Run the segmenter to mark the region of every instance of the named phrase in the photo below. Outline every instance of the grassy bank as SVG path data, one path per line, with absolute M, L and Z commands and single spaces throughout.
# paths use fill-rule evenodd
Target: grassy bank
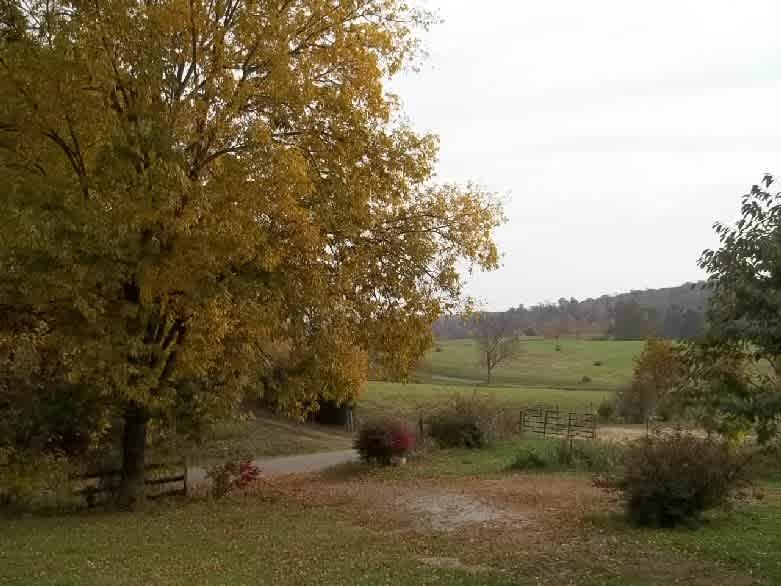
M 523 342 L 523 352 L 518 358 L 497 367 L 492 375 L 492 383 L 504 385 L 537 386 L 558 388 L 615 389 L 631 380 L 634 359 L 641 351 L 644 343 L 639 341 L 603 341 L 581 340 L 565 338 L 558 342 L 560 350 L 556 350 L 557 344 L 554 340 L 530 339 Z M 419 377 L 426 382 L 471 383 L 483 383 L 486 376 L 476 341 L 468 339 L 458 340 L 440 340 L 426 356 L 419 369 Z M 583 383 L 583 376 L 590 378 L 591 382 Z
M 371 381 L 358 402 L 358 414 L 363 417 L 382 415 L 394 415 L 406 418 L 415 418 L 420 414 L 424 414 L 445 403 L 455 395 L 476 395 L 493 400 L 498 407 L 506 409 L 519 409 L 526 406 L 542 404 L 552 406 L 557 406 L 562 410 L 584 411 L 596 408 L 602 400 L 612 397 L 612 391 L 602 390 L 566 390 L 550 388 L 531 388 L 488 386 L 432 384 L 406 384 Z

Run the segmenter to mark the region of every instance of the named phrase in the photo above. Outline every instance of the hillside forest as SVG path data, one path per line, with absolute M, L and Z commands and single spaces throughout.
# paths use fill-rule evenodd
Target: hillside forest
M 588 298 L 580 301 L 574 298 L 561 297 L 556 303 L 548 302 L 526 307 L 522 304 L 509 309 L 504 317 L 510 322 L 512 330 L 530 336 L 541 336 L 552 338 L 571 336 L 587 338 L 604 337 L 625 340 L 641 340 L 655 336 L 671 339 L 695 339 L 703 333 L 706 321 L 706 308 L 709 295 L 707 284 L 698 282 L 665 288 L 636 290 L 615 295 L 603 295 L 597 298 Z M 474 322 L 461 316 L 441 317 L 434 326 L 435 336 L 442 339 L 460 339 L 474 336 Z

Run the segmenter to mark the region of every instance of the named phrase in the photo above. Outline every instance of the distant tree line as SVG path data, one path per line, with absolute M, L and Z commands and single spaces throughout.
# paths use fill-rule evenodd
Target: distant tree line
M 514 331 L 522 334 L 555 338 L 562 336 L 591 337 L 609 337 L 626 340 L 640 340 L 655 336 L 671 339 L 691 339 L 699 337 L 705 330 L 705 312 L 709 293 L 702 283 L 687 283 L 677 287 L 657 289 L 637 290 L 613 296 L 608 295 L 583 300 L 560 298 L 557 303 L 545 303 L 529 307 L 520 306 L 509 309 L 506 313 Z M 435 325 L 435 335 L 440 338 L 463 338 L 476 336 L 474 322 L 456 317 L 446 317 L 437 321 Z

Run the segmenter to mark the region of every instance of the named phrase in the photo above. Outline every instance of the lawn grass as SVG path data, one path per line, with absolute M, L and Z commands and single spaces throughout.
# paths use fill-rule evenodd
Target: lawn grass
M 613 512 L 598 511 L 578 523 L 582 510 L 565 493 L 546 496 L 549 486 L 588 486 L 588 479 L 579 474 L 552 472 L 533 475 L 510 473 L 505 469 L 521 446 L 544 446 L 548 440 L 513 438 L 479 451 L 440 450 L 401 468 L 352 470 L 352 476 L 330 474 L 321 487 L 325 500 L 294 497 L 297 492 L 237 497 L 215 502 L 168 502 L 141 513 L 100 513 L 4 520 L 0 538 L 0 584 L 80 585 L 273 584 L 384 584 L 503 585 L 507 584 L 650 585 L 662 583 L 713 584 L 781 584 L 781 484 L 768 485 L 768 499 L 735 511 L 711 515 L 701 530 L 643 530 L 631 528 Z M 500 486 L 511 489 L 515 482 L 533 487 L 532 501 L 541 499 L 537 514 L 551 516 L 541 542 L 521 526 L 499 531 L 466 528 L 450 533 L 394 532 L 394 524 L 337 492 L 341 482 L 357 487 L 409 490 L 435 486 L 466 492 Z M 453 559 L 465 562 L 463 568 L 432 567 L 426 560 Z
M 435 449 L 412 457 L 407 465 L 399 468 L 391 467 L 375 467 L 360 463 L 353 463 L 341 465 L 324 473 L 328 478 L 340 478 L 363 477 L 379 480 L 392 480 L 427 479 L 506 475 L 516 473 L 511 467 L 520 451 L 531 450 L 544 455 L 551 465 L 547 469 L 534 471 L 545 473 L 590 474 L 592 472 L 576 461 L 570 465 L 560 464 L 555 461 L 555 450 L 566 444 L 565 440 L 519 435 L 493 442 L 490 446 L 479 450 L 463 448 Z M 601 450 L 611 454 L 617 451 L 617 445 L 579 441 L 577 445 L 590 452 Z
M 555 340 L 527 339 L 523 342 L 523 353 L 516 359 L 498 366 L 492 374 L 492 384 L 582 389 L 616 389 L 630 381 L 634 364 L 634 359 L 642 350 L 644 341 L 600 341 L 563 338 L 559 342 L 560 351 L 556 351 Z M 477 341 L 469 339 L 454 340 L 438 340 L 432 350 L 428 352 L 418 371 L 418 376 L 423 382 L 482 383 L 486 380 L 486 374 L 480 358 Z M 583 382 L 583 376 L 589 377 L 592 382 Z M 601 366 L 595 366 L 595 362 L 601 362 Z
M 680 551 L 690 556 L 712 560 L 743 571 L 755 578 L 757 583 L 772 585 L 781 584 L 781 482 L 766 482 L 759 487 L 770 494 L 768 498 L 738 506 L 731 510 L 706 513 L 702 526 L 696 529 L 686 528 L 671 530 L 653 530 L 630 527 L 623 518 L 601 515 L 594 519 L 595 530 L 609 531 L 632 546 L 640 548 L 651 546 Z M 719 582 L 714 577 L 714 584 Z
M 473 476 L 489 476 L 506 473 L 521 446 L 545 446 L 552 440 L 540 439 L 530 439 L 519 436 L 494 442 L 489 448 L 478 450 L 462 448 L 438 449 L 412 457 L 405 467 L 375 467 L 358 462 L 341 465 L 324 472 L 325 477 L 334 479 L 363 477 L 378 480 L 401 480 L 447 478 Z
M 514 583 L 506 577 L 469 574 L 460 570 L 427 567 L 420 562 L 408 542 L 353 523 L 349 514 L 324 507 L 312 507 L 289 501 L 249 497 L 212 504 L 198 503 L 135 514 L 87 514 L 76 516 L 6 521 L 0 536 L 0 584 L 63 586 L 232 585 L 412 584 L 497 585 Z
M 493 387 L 445 384 L 408 384 L 371 381 L 358 401 L 357 412 L 360 418 L 368 418 L 385 415 L 391 415 L 413 420 L 430 412 L 438 406 L 445 404 L 455 395 L 473 395 L 493 400 L 500 409 L 519 409 L 525 406 L 544 404 L 558 407 L 562 410 L 583 411 L 594 411 L 603 400 L 613 397 L 613 391 L 585 390 L 578 391 L 546 388 Z

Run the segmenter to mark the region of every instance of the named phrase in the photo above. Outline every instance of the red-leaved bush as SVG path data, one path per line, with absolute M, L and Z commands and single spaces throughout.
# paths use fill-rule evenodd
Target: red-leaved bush
M 229 461 L 221 465 L 212 467 L 207 473 L 207 477 L 212 480 L 212 495 L 217 499 L 224 497 L 234 490 L 240 490 L 244 489 L 259 478 L 260 470 L 251 460 L 244 460 L 240 461 Z
M 415 448 L 416 436 L 411 427 L 402 422 L 394 420 L 380 420 L 378 421 L 368 422 L 362 426 L 355 441 L 355 448 L 359 453 L 362 460 L 369 462 L 375 462 L 382 465 L 390 465 L 394 457 L 400 458 L 405 457 Z

